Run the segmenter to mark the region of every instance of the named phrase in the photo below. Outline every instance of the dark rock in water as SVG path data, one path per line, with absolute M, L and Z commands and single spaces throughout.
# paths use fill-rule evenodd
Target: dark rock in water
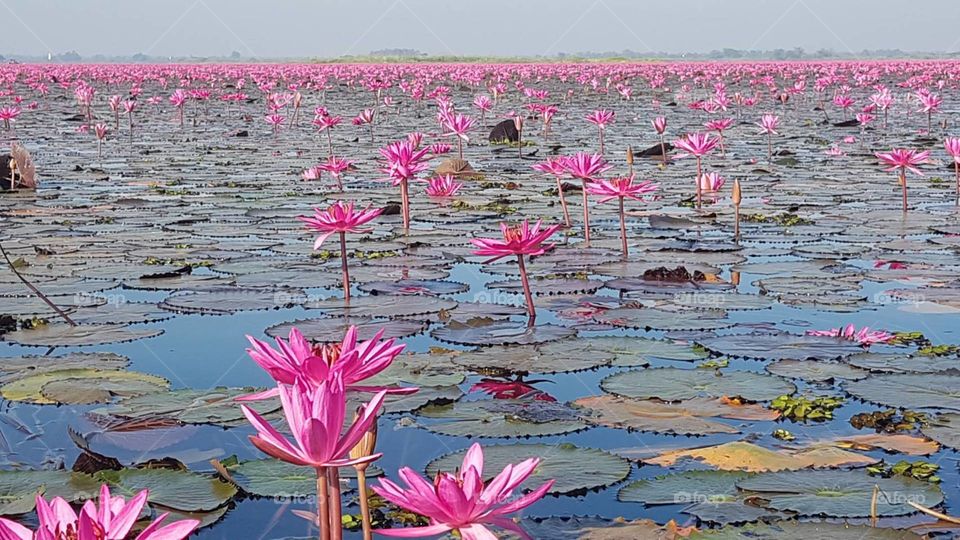
M 488 140 L 492 142 L 501 142 L 505 141 L 512 142 L 519 142 L 520 138 L 520 135 L 513 120 L 505 120 L 495 125 L 490 134 Z
M 668 153 L 674 149 L 674 147 L 670 142 L 665 142 L 662 149 L 659 143 L 646 149 L 639 152 L 634 152 L 634 155 L 640 157 L 651 157 L 662 158 L 663 154 L 663 148 Z
M 795 155 L 795 153 L 789 150 L 783 149 L 781 149 L 774 152 L 773 151 L 773 155 L 780 156 L 791 156 Z
M 643 280 L 673 282 L 691 282 L 689 281 L 701 282 L 706 280 L 706 276 L 703 272 L 695 271 L 692 275 L 683 265 L 671 270 L 665 267 L 659 267 L 645 271 L 643 275 Z
M 0 315 L 0 336 L 8 332 L 12 332 L 17 330 L 17 319 L 10 315 L 2 314 L 4 315 Z
M 834 127 L 855 127 L 859 126 L 859 121 L 855 119 L 851 119 L 845 121 L 832 123 Z
M 85 115 L 81 114 L 74 114 L 64 119 L 66 120 L 64 121 L 71 122 L 83 122 L 87 119 Z
M 237 131 L 234 135 L 236 137 L 249 137 L 249 132 L 246 130 L 239 130 L 241 131 Z
M 401 215 L 401 204 L 397 202 L 388 202 L 383 208 L 381 215 Z
M 10 181 L 11 177 L 10 161 L 12 159 L 10 154 L 0 154 L 0 189 L 7 190 L 12 186 Z
M 673 101 L 671 101 L 667 103 L 664 106 L 675 107 L 677 106 L 677 102 Z

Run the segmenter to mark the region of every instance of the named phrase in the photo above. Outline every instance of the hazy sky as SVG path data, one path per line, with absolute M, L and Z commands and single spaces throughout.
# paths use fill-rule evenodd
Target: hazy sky
M 386 48 L 410 48 L 436 54 L 481 55 L 530 55 L 585 51 L 707 51 L 720 48 L 761 49 L 802 47 L 810 51 L 825 47 L 844 52 L 893 47 L 909 51 L 956 51 L 960 45 L 960 3 L 956 0 L 643 0 L 0 0 L 0 53 L 39 55 L 74 50 L 82 54 L 130 55 L 140 52 L 156 56 L 226 55 L 235 50 L 249 57 L 333 57 Z

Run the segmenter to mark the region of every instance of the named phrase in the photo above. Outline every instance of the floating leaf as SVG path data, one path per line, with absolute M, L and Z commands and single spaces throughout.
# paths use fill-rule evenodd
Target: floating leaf
M 894 516 L 915 513 L 915 509 L 906 503 L 911 500 L 930 508 L 939 505 L 944 499 L 939 487 L 929 483 L 899 476 L 888 478 L 873 477 L 861 470 L 840 471 L 830 470 L 814 470 L 765 473 L 738 481 L 737 485 L 740 489 L 754 493 L 767 501 L 766 506 L 778 510 L 794 512 L 802 516 L 825 516 L 841 518 L 870 517 L 871 513 L 871 502 L 875 485 L 880 488 L 880 495 L 877 500 L 877 516 Z
M 855 380 L 866 378 L 869 373 L 842 363 L 828 362 L 813 360 L 787 360 L 777 361 L 768 365 L 765 369 L 772 374 L 783 377 L 801 379 L 807 382 L 824 382 L 836 379 Z
M 580 398 L 573 402 L 576 406 L 583 408 L 582 415 L 584 419 L 594 424 L 617 428 L 681 435 L 702 435 L 716 433 L 739 433 L 738 429 L 729 424 L 711 420 L 713 418 L 771 421 L 779 418 L 778 414 L 758 405 L 735 405 L 724 399 L 697 398 L 673 404 L 652 400 L 642 400 L 603 395 Z
M 124 397 L 139 396 L 163 392 L 169 387 L 169 382 L 162 378 L 142 373 L 130 371 L 104 371 L 93 369 L 69 369 L 71 370 L 52 371 L 19 378 L 0 387 L 0 395 L 9 400 L 43 405 L 54 404 L 82 404 L 105 403 L 116 397 Z
M 844 385 L 844 390 L 860 399 L 892 407 L 913 409 L 922 408 L 940 408 L 960 411 L 960 374 L 886 374 L 877 375 L 858 381 L 850 381 Z
M 740 397 L 750 401 L 769 401 L 780 395 L 793 393 L 796 389 L 794 385 L 780 378 L 748 372 L 717 371 L 670 368 L 661 368 L 618 373 L 601 381 L 601 388 L 606 392 L 626 397 L 641 399 L 657 398 L 666 401 L 677 401 L 699 397 Z
M 402 338 L 422 332 L 426 326 L 423 322 L 408 320 L 385 320 L 381 321 L 368 317 L 341 317 L 335 318 L 307 319 L 284 323 L 270 327 L 264 331 L 270 337 L 281 337 L 286 339 L 291 329 L 298 328 L 308 340 L 320 343 L 340 342 L 352 325 L 357 327 L 357 339 L 362 341 L 372 339 L 380 330 L 384 331 L 382 338 Z
M 168 392 L 125 399 L 108 408 L 94 411 L 97 414 L 108 414 L 130 419 L 142 419 L 165 418 L 189 424 L 210 424 L 228 426 L 246 423 L 239 405 L 234 399 L 256 392 L 251 388 L 215 388 L 206 390 L 192 389 L 181 389 Z M 262 415 L 280 410 L 280 404 L 278 399 L 245 403 Z
M 643 462 L 667 467 L 676 465 L 679 461 L 688 459 L 697 461 L 722 470 L 737 470 L 749 472 L 762 472 L 811 468 L 833 468 L 869 465 L 879 462 L 879 459 L 832 447 L 818 447 L 782 450 L 771 450 L 745 441 L 736 441 L 703 448 L 666 452 Z
M 162 308 L 179 313 L 224 314 L 228 314 L 244 311 L 252 311 L 290 308 L 301 304 L 306 301 L 306 295 L 297 289 L 256 290 L 254 289 L 234 289 L 197 292 L 170 296 L 160 304 Z
M 685 311 L 667 311 L 651 308 L 616 308 L 597 314 L 594 318 L 599 322 L 614 326 L 640 329 L 669 331 L 674 330 L 712 330 L 726 328 L 733 326 L 735 322 L 728 320 L 726 312 L 721 310 Z
M 869 540 L 922 540 L 923 537 L 910 531 L 875 527 L 867 525 L 852 525 L 844 523 L 830 523 L 782 521 L 780 522 L 751 524 L 740 526 L 729 526 L 719 529 L 696 531 L 689 536 L 689 540 Z
M 561 404 L 547 401 L 495 400 L 482 400 L 480 401 L 458 401 L 453 403 L 438 405 L 429 405 L 417 411 L 418 416 L 430 421 L 421 423 L 421 427 L 436 433 L 454 436 L 497 438 L 531 437 L 563 434 L 581 430 L 587 428 L 579 418 L 575 411 Z
M 317 309 L 332 317 L 407 317 L 457 309 L 458 303 L 454 301 L 428 296 L 398 296 L 378 295 L 353 298 L 347 303 L 341 298 L 336 297 L 307 302 L 304 307 L 308 309 Z
M 556 480 L 550 494 L 571 494 L 605 487 L 621 481 L 629 475 L 631 468 L 630 461 L 598 449 L 584 448 L 565 443 L 555 445 L 539 444 L 492 445 L 484 447 L 484 471 L 487 481 L 509 464 L 515 464 L 531 458 L 538 458 L 542 460 L 531 476 L 518 488 L 524 490 L 535 489 L 548 480 Z M 437 458 L 426 466 L 427 477 L 434 477 L 438 471 L 452 472 L 461 466 L 465 450 Z
M 26 346 L 47 347 L 76 347 L 100 345 L 133 341 L 160 336 L 164 331 L 157 329 L 135 329 L 126 325 L 118 324 L 85 325 L 73 327 L 64 324 L 49 324 L 32 329 L 15 331 L 3 335 L 2 340 Z
M 237 491 L 236 487 L 217 478 L 181 470 L 165 469 L 125 469 L 118 471 L 102 471 L 95 475 L 96 480 L 109 484 L 114 496 L 122 496 L 129 498 L 148 488 L 150 492 L 150 503 L 177 510 L 195 512 L 206 512 L 215 510 L 224 505 L 236 495 Z
M 820 336 L 796 335 L 785 333 L 773 334 L 739 334 L 700 339 L 697 343 L 718 354 L 726 356 L 775 360 L 791 359 L 796 360 L 833 360 L 863 352 L 863 348 L 853 341 Z
M 576 330 L 570 328 L 549 324 L 530 326 L 523 322 L 482 320 L 473 319 L 465 323 L 451 321 L 445 326 L 434 330 L 431 335 L 438 340 L 465 345 L 488 346 L 506 344 L 516 344 L 521 345 L 543 343 L 570 337 L 576 335 Z

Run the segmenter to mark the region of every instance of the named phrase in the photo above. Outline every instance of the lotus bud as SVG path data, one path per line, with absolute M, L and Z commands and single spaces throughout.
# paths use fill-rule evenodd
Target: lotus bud
M 734 183 L 733 190 L 732 198 L 734 205 L 739 206 L 742 200 L 741 188 L 740 184 L 739 179 L 735 179 Z
M 377 424 L 373 423 L 371 427 L 351 450 L 349 455 L 351 459 L 358 459 L 372 455 L 375 451 L 377 439 Z M 369 462 L 360 464 L 353 466 L 359 471 L 365 471 L 369 465 Z M 354 422 L 359 418 L 362 411 L 359 409 L 355 415 Z

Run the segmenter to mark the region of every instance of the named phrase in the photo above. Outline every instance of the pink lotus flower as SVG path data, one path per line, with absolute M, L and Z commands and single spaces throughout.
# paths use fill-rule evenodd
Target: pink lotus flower
M 585 244 L 589 247 L 590 237 L 590 223 L 589 214 L 588 193 L 586 187 L 587 183 L 598 180 L 600 175 L 612 168 L 605 160 L 602 154 L 592 154 L 580 152 L 571 157 L 565 158 L 564 163 L 567 172 L 572 176 L 581 180 L 582 184 L 582 199 L 584 222 L 584 234 Z
M 847 155 L 840 146 L 834 143 L 829 149 L 825 151 L 825 154 L 832 157 L 841 157 Z
M 702 203 L 702 196 L 700 180 L 702 173 L 702 158 L 718 146 L 719 142 L 719 138 L 713 138 L 707 133 L 698 133 L 688 134 L 674 142 L 674 146 L 683 150 L 687 153 L 676 154 L 676 158 L 681 159 L 691 155 L 696 158 L 697 166 L 697 173 L 695 182 L 697 207 L 701 207 Z
M 725 183 L 725 178 L 718 173 L 706 173 L 701 176 L 701 187 L 702 191 L 712 193 L 720 191 Z
M 652 122 L 652 124 L 658 134 L 663 135 L 665 132 L 667 125 L 667 121 L 665 117 L 656 117 Z
M 128 501 L 120 497 L 113 497 L 106 484 L 102 484 L 98 504 L 91 501 L 86 502 L 78 515 L 64 499 L 57 497 L 48 502 L 39 494 L 35 500 L 39 525 L 36 533 L 15 522 L 0 518 L 0 540 L 124 540 L 137 521 L 147 501 L 149 492 L 145 489 Z M 201 524 L 198 520 L 181 520 L 162 527 L 162 522 L 168 517 L 169 513 L 164 513 L 136 536 L 136 540 L 184 540 Z
M 719 139 L 711 137 L 708 133 L 697 132 L 697 133 L 688 134 L 681 138 L 674 141 L 673 145 L 687 153 L 677 154 L 676 158 L 680 159 L 691 155 L 695 157 L 700 158 L 708 154 L 716 148 L 719 143 Z
M 429 149 L 418 149 L 419 145 L 409 139 L 407 140 L 394 142 L 385 147 L 380 149 L 380 154 L 387 161 L 387 166 L 381 170 L 395 186 L 401 186 L 401 199 L 403 215 L 403 225 L 406 230 L 410 224 L 409 205 L 409 182 L 415 178 L 417 174 L 428 169 L 429 165 L 425 162 L 428 158 Z
M 314 166 L 305 170 L 301 175 L 302 179 L 306 181 L 312 181 L 321 179 L 322 174 L 322 170 L 318 166 Z
M 20 114 L 20 107 L 0 107 L 0 120 L 3 120 L 3 129 L 10 129 L 10 122 L 14 121 Z
M 723 132 L 733 126 L 734 120 L 730 118 L 722 118 L 720 119 L 713 120 L 704 124 L 705 128 L 717 132 L 719 140 L 719 144 L 721 151 L 721 155 L 725 155 Z
M 875 153 L 876 157 L 884 164 L 888 166 L 886 172 L 899 171 L 909 171 L 919 176 L 923 176 L 922 172 L 917 168 L 918 165 L 927 163 L 930 152 L 904 149 L 895 149 L 886 153 Z
M 587 121 L 597 126 L 600 146 L 600 154 L 604 154 L 604 133 L 608 125 L 613 122 L 615 115 L 613 111 L 601 109 L 592 112 L 585 117 Z
M 435 177 L 428 180 L 428 184 L 426 190 L 428 196 L 446 198 L 455 196 L 463 186 L 463 184 L 455 180 L 452 175 L 447 174 Z
M 456 529 L 463 540 L 491 540 L 497 538 L 487 527 L 491 525 L 517 533 L 523 538 L 530 538 L 523 529 L 507 516 L 525 508 L 540 500 L 552 487 L 555 481 L 551 480 L 535 490 L 518 498 L 513 498 L 513 491 L 532 474 L 540 462 L 539 458 L 528 459 L 516 465 L 510 464 L 492 480 L 485 484 L 483 470 L 483 452 L 480 444 L 473 444 L 467 452 L 460 468 L 453 474 L 440 472 L 432 484 L 410 468 L 402 468 L 398 473 L 408 486 L 407 490 L 387 479 L 380 479 L 380 485 L 373 488 L 376 493 L 391 502 L 412 512 L 429 517 L 431 524 L 425 527 L 381 529 L 376 532 L 386 536 L 413 538 L 439 535 Z
M 445 131 L 442 136 L 447 137 L 454 136 L 457 138 L 459 159 L 463 159 L 463 144 L 469 141 L 468 133 L 472 130 L 475 123 L 473 118 L 459 113 L 445 115 L 442 121 Z
M 947 137 L 944 142 L 944 147 L 946 151 L 951 157 L 954 164 L 956 183 L 956 204 L 960 206 L 960 138 L 956 137 Z
M 371 109 L 365 109 L 359 113 L 351 122 L 355 125 L 361 125 L 372 124 L 374 120 L 374 111 Z
M 658 186 L 648 181 L 635 182 L 635 175 L 631 174 L 626 177 L 618 177 L 607 180 L 599 180 L 588 184 L 584 187 L 588 193 L 600 196 L 600 204 L 613 199 L 618 199 L 619 206 L 620 230 L 622 250 L 625 259 L 628 255 L 628 246 L 625 223 L 624 202 L 625 198 L 642 201 L 642 195 L 656 191 Z
M 336 201 L 325 210 L 317 208 L 313 217 L 299 216 L 299 220 L 306 223 L 308 227 L 323 233 L 315 240 L 314 249 L 318 249 L 329 236 L 336 233 L 364 233 L 370 231 L 358 228 L 382 214 L 383 209 L 370 209 L 370 205 L 362 209 L 355 209 L 355 203 L 345 204 L 341 201 Z
M 311 218 L 303 216 L 297 218 L 302 221 L 310 228 L 323 233 L 315 240 L 314 249 L 318 250 L 324 241 L 331 235 L 335 233 L 339 233 L 341 263 L 343 279 L 344 299 L 349 302 L 350 296 L 350 284 L 346 246 L 346 233 L 363 233 L 369 231 L 359 228 L 382 214 L 383 209 L 370 210 L 370 205 L 361 210 L 354 210 L 354 203 L 345 206 L 341 201 L 337 201 L 325 210 L 315 209 L 315 215 Z
M 265 117 L 265 121 L 272 126 L 274 133 L 277 133 L 279 130 L 281 125 L 285 122 L 286 118 L 285 116 L 278 114 L 272 114 Z
M 276 339 L 277 349 L 273 349 L 268 343 L 246 336 L 252 346 L 247 351 L 248 355 L 276 381 L 281 384 L 293 385 L 298 379 L 317 387 L 334 373 L 338 374 L 342 379 L 347 391 L 370 392 L 385 391 L 392 394 L 411 394 L 417 392 L 417 388 L 384 387 L 366 386 L 359 384 L 387 369 L 405 347 L 394 339 L 382 340 L 384 331 L 380 330 L 372 339 L 358 344 L 356 327 L 351 326 L 340 343 L 315 347 L 295 328 L 291 329 L 288 340 Z M 278 396 L 278 390 L 274 388 L 263 392 L 241 397 L 237 401 L 255 401 Z
M 589 194 L 600 196 L 599 203 L 604 203 L 617 198 L 626 198 L 641 201 L 643 195 L 654 192 L 658 189 L 657 185 L 649 181 L 645 181 L 635 182 L 635 175 L 632 174 L 626 177 L 617 177 L 606 180 L 601 179 L 587 184 L 587 190 Z
M 567 228 L 571 227 L 571 222 L 568 208 L 566 204 L 561 178 L 567 174 L 566 158 L 561 155 L 556 157 L 548 158 L 544 161 L 536 164 L 531 167 L 535 170 L 553 176 L 556 182 L 558 194 L 561 204 L 565 225 Z
M 326 161 L 316 167 L 318 170 L 328 172 L 335 180 L 337 184 L 338 190 L 343 191 L 342 174 L 351 168 L 353 164 L 353 160 L 344 159 L 334 155 L 330 155 Z
M 527 256 L 531 257 L 540 255 L 553 248 L 554 244 L 543 245 L 561 226 L 555 225 L 541 230 L 542 222 L 539 220 L 531 227 L 528 221 L 523 221 L 520 225 L 511 228 L 505 223 L 500 223 L 503 239 L 471 239 L 472 243 L 480 249 L 472 251 L 476 255 L 493 257 L 486 262 L 493 262 L 505 257 L 515 255 L 517 259 L 529 315 L 531 322 L 535 319 L 536 314 L 523 257 Z
M 763 114 L 760 121 L 757 125 L 761 128 L 761 133 L 769 135 L 776 135 L 780 120 L 778 116 L 770 114 Z
M 884 164 L 889 167 L 885 170 L 889 172 L 898 171 L 898 179 L 902 189 L 902 207 L 904 212 L 907 212 L 908 197 L 907 192 L 906 172 L 909 171 L 919 176 L 923 176 L 922 172 L 916 166 L 927 163 L 930 154 L 929 150 L 920 152 L 912 149 L 895 149 L 886 153 L 875 153 L 876 157 Z
M 894 339 L 894 335 L 884 331 L 873 331 L 868 327 L 864 327 L 858 330 L 853 324 L 848 324 L 846 327 L 827 330 L 818 330 L 806 331 L 807 335 L 818 336 L 836 337 L 855 341 L 865 346 L 869 346 L 878 343 L 886 343 Z

